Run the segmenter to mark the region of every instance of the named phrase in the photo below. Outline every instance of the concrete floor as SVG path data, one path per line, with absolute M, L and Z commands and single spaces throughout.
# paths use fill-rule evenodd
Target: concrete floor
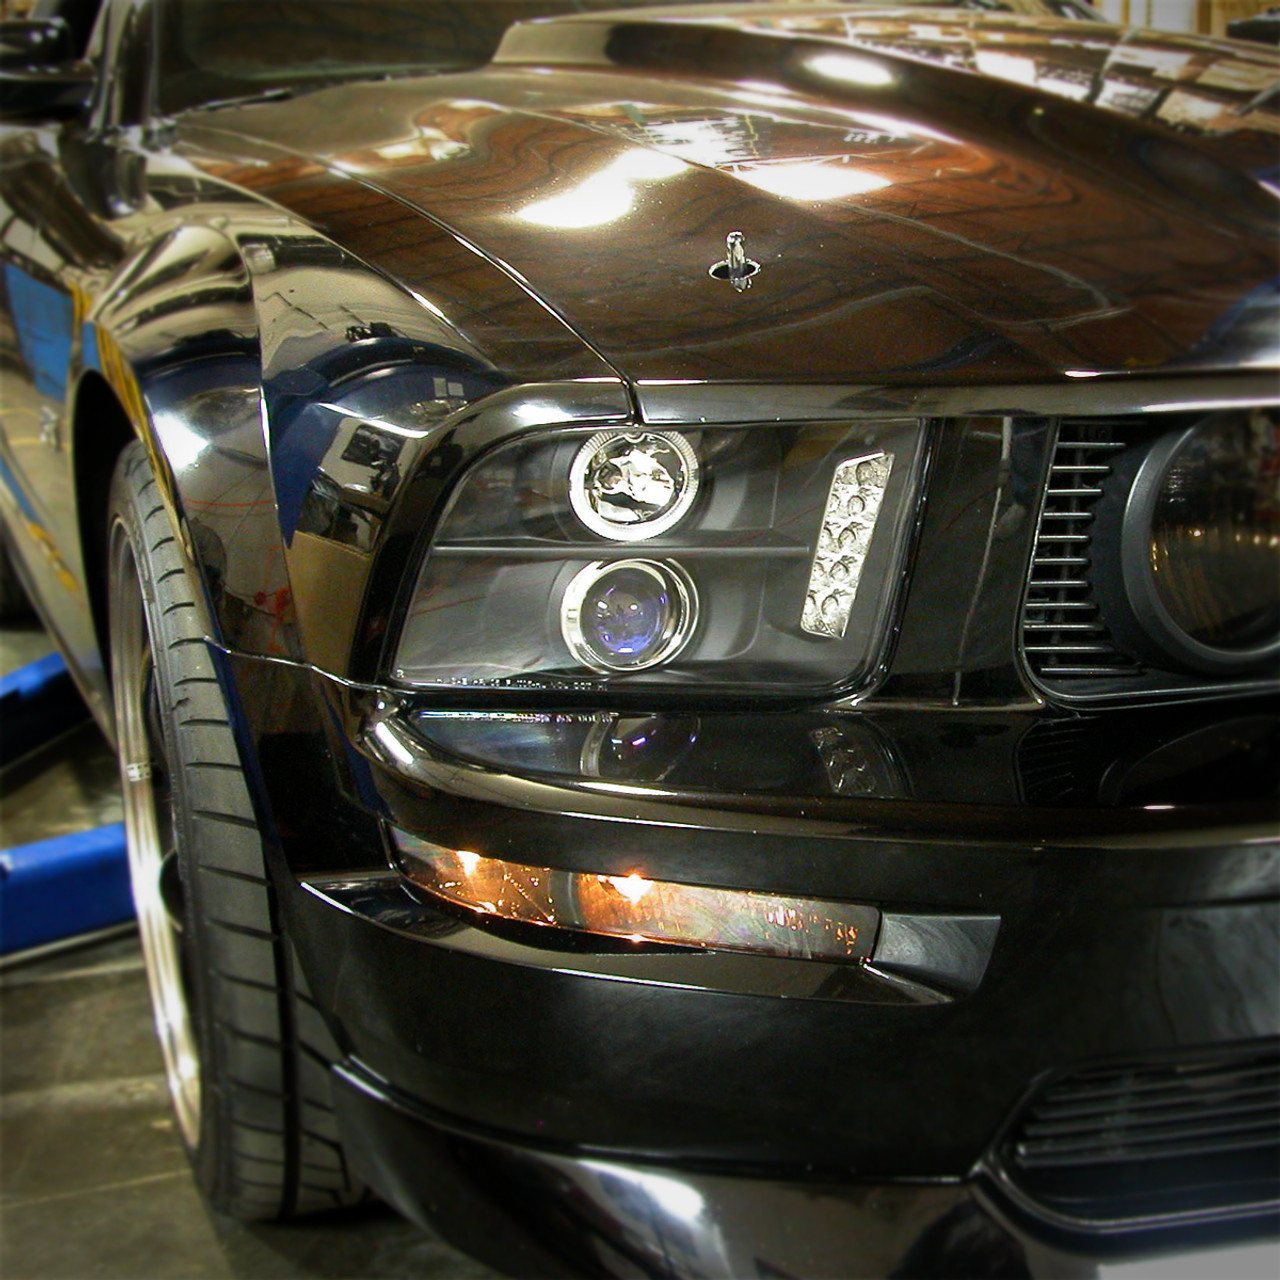
M 0 1275 L 6 1280 L 113 1278 L 435 1277 L 487 1280 L 496 1274 L 379 1204 L 286 1225 L 249 1226 L 213 1214 L 196 1193 L 170 1110 L 136 933 L 128 934 L 0 969 Z M 97 728 L 87 722 L 40 754 L 0 774 L 0 848 L 121 819 L 114 761 Z M 50 651 L 48 639 L 33 625 L 0 627 L 0 671 L 7 672 Z

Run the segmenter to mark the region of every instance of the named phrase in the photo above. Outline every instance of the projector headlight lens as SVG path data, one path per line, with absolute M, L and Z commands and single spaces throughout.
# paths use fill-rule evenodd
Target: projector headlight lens
M 581 662 L 598 671 L 639 671 L 672 658 L 688 641 L 697 622 L 697 593 L 692 580 L 676 563 L 635 560 L 593 562 L 577 573 L 564 592 L 561 609 L 561 624 L 566 645 Z
M 1125 513 L 1123 541 L 1124 581 L 1129 603 L 1150 647 L 1175 665 L 1207 673 L 1242 672 L 1280 656 L 1280 414 L 1260 411 L 1213 415 L 1185 431 L 1163 438 L 1148 452 L 1135 477 Z
M 612 540 L 637 541 L 653 538 L 675 526 L 691 508 L 699 488 L 700 468 L 695 450 L 682 435 L 672 432 L 601 430 L 579 449 L 570 469 L 569 494 L 573 511 L 590 531 Z
M 1280 631 L 1280 460 L 1276 428 L 1267 422 L 1260 432 L 1236 422 L 1197 432 L 1184 440 L 1168 464 L 1154 503 L 1150 534 L 1150 566 L 1156 593 L 1175 624 L 1196 642 L 1218 649 L 1243 651 L 1275 638 Z

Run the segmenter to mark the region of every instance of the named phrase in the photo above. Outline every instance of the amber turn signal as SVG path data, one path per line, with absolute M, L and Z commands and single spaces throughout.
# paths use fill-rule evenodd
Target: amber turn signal
M 532 866 L 441 847 L 399 830 L 394 833 L 404 872 L 416 886 L 446 903 L 497 920 L 645 942 L 826 961 L 858 961 L 871 955 L 880 920 L 878 909 L 859 904 L 655 880 L 637 872 L 621 875 L 570 872 Z

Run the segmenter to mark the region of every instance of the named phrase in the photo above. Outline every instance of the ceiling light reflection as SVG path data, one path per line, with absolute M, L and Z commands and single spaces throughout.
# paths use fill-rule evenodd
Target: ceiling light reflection
M 806 65 L 809 71 L 825 79 L 871 87 L 883 87 L 893 84 L 896 78 L 891 71 L 878 61 L 866 57 L 838 52 L 817 54 L 807 60 Z
M 890 180 L 846 163 L 826 163 L 819 161 L 783 162 L 735 166 L 727 170 L 734 176 L 761 190 L 787 199 L 804 202 L 817 202 L 840 199 L 853 195 L 865 194 L 890 185 Z
M 562 194 L 538 201 L 528 206 L 517 215 L 522 221 L 535 225 L 558 229 L 571 230 L 603 225 L 624 216 L 634 206 L 635 196 L 634 183 L 665 180 L 683 172 L 686 167 L 683 161 L 658 151 L 637 148 L 621 155 L 603 169 Z

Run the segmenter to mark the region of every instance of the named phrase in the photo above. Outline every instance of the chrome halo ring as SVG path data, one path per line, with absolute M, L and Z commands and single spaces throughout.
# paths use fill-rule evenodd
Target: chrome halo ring
M 676 432 L 663 431 L 612 429 L 595 433 L 579 449 L 569 468 L 569 504 L 581 522 L 594 533 L 611 540 L 630 542 L 650 539 L 674 527 L 690 510 L 699 490 L 701 469 L 695 449 L 684 436 Z M 599 509 L 594 498 L 592 469 L 602 451 L 619 442 L 635 445 L 640 451 L 660 445 L 677 455 L 680 468 L 677 476 L 660 463 L 654 466 L 656 484 L 670 481 L 675 492 L 669 504 L 655 515 L 630 520 L 612 520 Z M 645 477 L 634 477 L 642 482 Z

